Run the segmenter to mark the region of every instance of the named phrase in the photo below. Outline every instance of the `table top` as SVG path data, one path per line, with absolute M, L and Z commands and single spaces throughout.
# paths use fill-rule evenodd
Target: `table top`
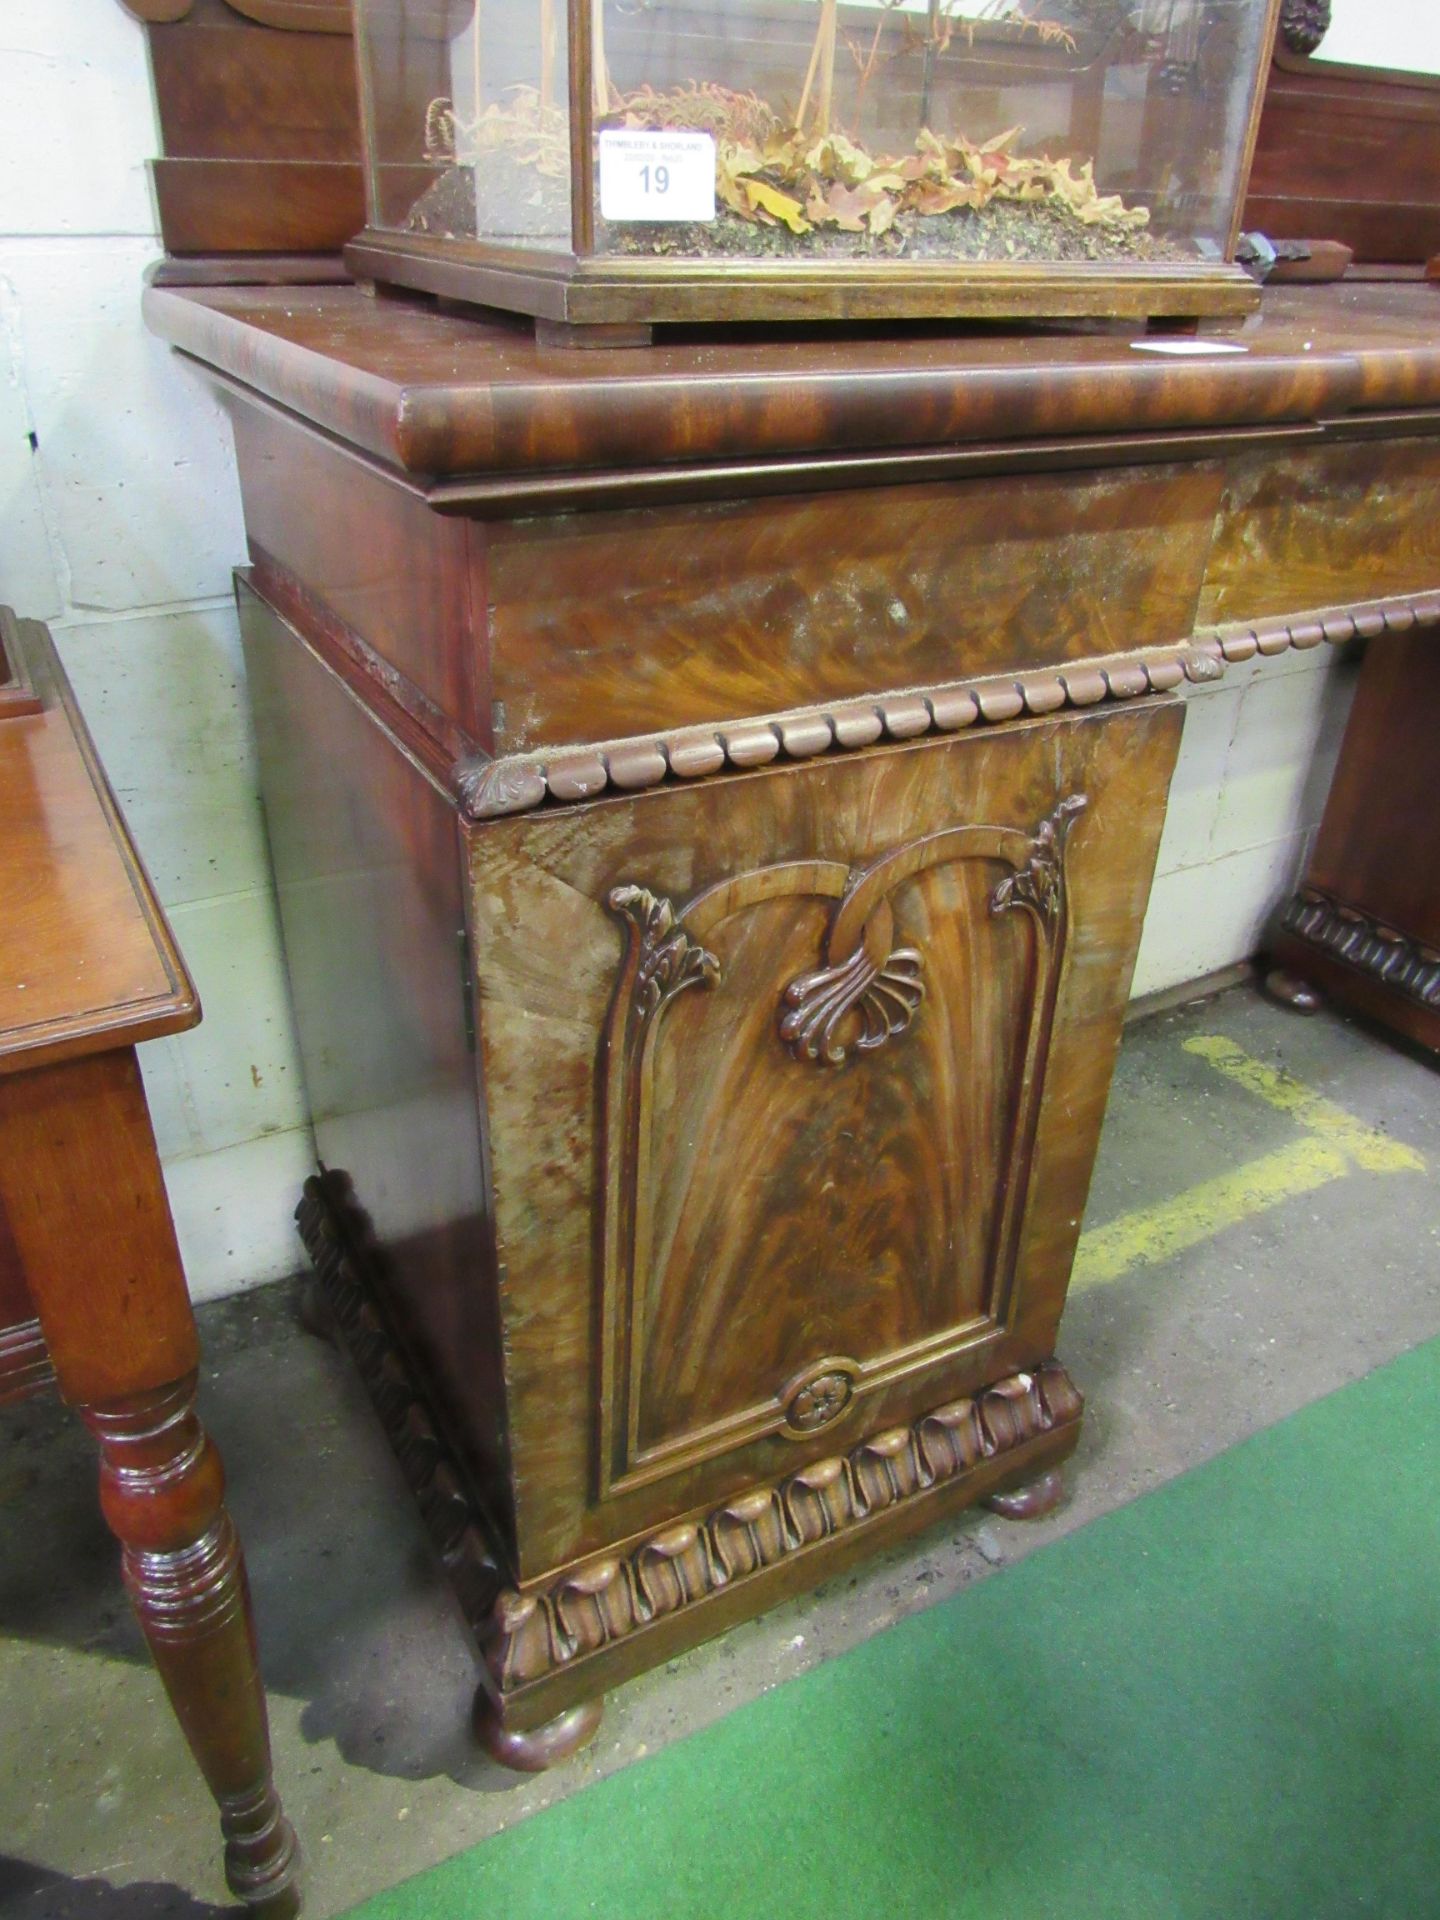
M 199 1000 L 112 795 L 45 627 L 0 611 L 0 684 L 30 688 L 34 698 L 0 706 L 0 1074 L 48 1065 L 59 1059 L 99 1052 L 194 1026 L 200 1018 Z
M 1440 283 L 1347 283 L 1267 289 L 1260 312 L 1234 333 L 1148 337 L 1128 324 L 1097 330 L 935 326 L 734 332 L 726 337 L 673 334 L 650 348 L 555 349 L 537 346 L 527 320 L 445 312 L 420 297 L 373 297 L 352 286 L 148 289 L 145 312 L 153 330 L 210 368 L 389 466 L 419 476 L 557 473 L 682 462 L 791 459 L 832 453 L 1095 433 L 1258 427 L 1440 405 Z

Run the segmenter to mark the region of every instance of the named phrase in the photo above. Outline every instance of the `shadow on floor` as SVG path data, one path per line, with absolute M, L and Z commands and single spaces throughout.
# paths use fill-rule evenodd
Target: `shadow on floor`
M 5 1920 L 232 1920 L 243 1911 L 237 1907 L 216 1907 L 196 1900 L 190 1893 L 172 1883 L 144 1882 L 117 1887 L 102 1878 L 77 1879 L 0 1854 L 0 1902 L 4 1902 Z

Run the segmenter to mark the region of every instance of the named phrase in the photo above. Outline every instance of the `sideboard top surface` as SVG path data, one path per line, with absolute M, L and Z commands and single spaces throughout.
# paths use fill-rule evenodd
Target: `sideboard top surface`
M 980 330 L 681 339 L 643 349 L 556 350 L 538 346 L 525 324 L 445 313 L 424 302 L 372 296 L 354 287 L 147 290 L 146 315 L 156 333 L 235 382 L 400 471 L 426 477 L 575 471 L 674 462 L 770 461 L 865 451 L 1076 435 L 1276 426 L 1382 411 L 1440 407 L 1440 285 L 1362 283 L 1267 291 L 1261 313 L 1233 336 L 1193 339 L 1108 332 Z

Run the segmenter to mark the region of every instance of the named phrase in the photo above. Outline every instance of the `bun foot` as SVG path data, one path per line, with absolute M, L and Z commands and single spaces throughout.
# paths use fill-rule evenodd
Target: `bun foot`
M 1045 1517 L 1059 1505 L 1063 1491 L 1063 1485 L 1059 1471 L 1052 1469 L 1020 1486 L 991 1494 L 980 1503 L 988 1509 L 1008 1519 L 1031 1520 Z
M 1301 977 L 1282 968 L 1274 968 L 1265 976 L 1264 989 L 1268 997 L 1298 1013 L 1313 1014 L 1324 1005 L 1324 997 L 1320 991 Z
M 525 1773 L 540 1773 L 569 1759 L 594 1738 L 602 1718 L 603 1698 L 582 1703 L 537 1728 L 522 1730 L 505 1726 L 488 1692 L 482 1687 L 477 1690 L 473 1714 L 474 1735 L 485 1752 L 503 1766 Z

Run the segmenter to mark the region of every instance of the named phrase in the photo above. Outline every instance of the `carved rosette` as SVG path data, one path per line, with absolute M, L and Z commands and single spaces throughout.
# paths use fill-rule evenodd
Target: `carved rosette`
M 848 1359 L 827 1359 L 814 1364 L 788 1386 L 781 1395 L 786 1424 L 782 1431 L 792 1439 L 805 1439 L 839 1421 L 853 1405 L 855 1388 L 861 1370 L 855 1361 Z
M 993 914 L 1017 907 L 1030 908 L 1047 927 L 1057 919 L 1064 899 L 1064 852 L 1072 824 L 1088 803 L 1085 795 L 1073 795 L 1062 800 L 1033 836 L 1028 863 L 1001 881 L 990 898 Z
M 1280 19 L 1281 30 L 1286 46 L 1295 54 L 1305 56 L 1313 54 L 1319 47 L 1331 23 L 1331 0 L 1283 0 Z
M 686 988 L 697 985 L 714 988 L 722 977 L 719 958 L 693 941 L 678 923 L 672 902 L 634 884 L 613 888 L 608 897 L 609 908 L 629 921 L 632 939 L 638 948 L 633 995 L 636 1006 L 644 1019 L 653 1015 L 667 1001 Z
M 785 1559 L 857 1528 L 1045 1435 L 1079 1420 L 1082 1400 L 1061 1365 L 1049 1362 L 918 1417 L 913 1423 L 871 1435 L 844 1453 L 812 1462 L 776 1483 L 748 1490 L 700 1518 L 668 1527 L 624 1552 L 594 1559 L 531 1593 L 502 1592 L 481 1631 L 487 1662 L 499 1691 L 510 1692 L 602 1650 Z
M 872 1052 L 909 1029 L 926 991 L 920 977 L 924 957 L 915 948 L 896 948 L 881 967 L 872 962 L 863 944 L 843 963 L 799 976 L 784 991 L 788 1010 L 781 1015 L 780 1034 L 796 1058 L 840 1066 L 847 1059 L 848 1047 L 838 1036 L 843 1024 L 853 1012 L 860 1028 L 851 1044 L 860 1052 Z

